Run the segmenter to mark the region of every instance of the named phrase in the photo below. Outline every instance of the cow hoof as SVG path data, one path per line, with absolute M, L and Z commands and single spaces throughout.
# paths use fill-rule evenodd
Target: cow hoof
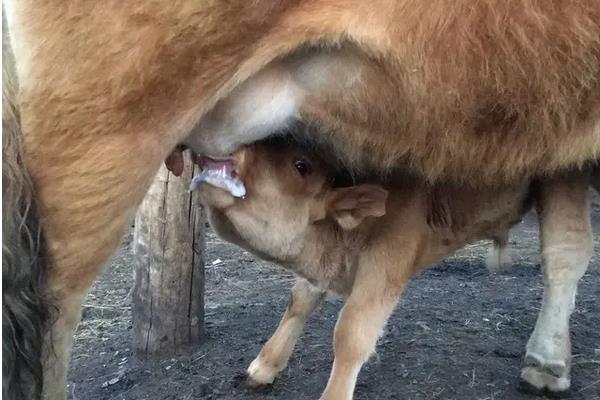
M 559 395 L 563 394 L 568 391 L 570 384 L 569 369 L 567 364 L 563 361 L 556 360 L 552 361 L 546 361 L 533 354 L 527 354 L 525 360 L 525 365 L 521 372 L 521 378 L 523 389 L 532 392 L 536 392 L 553 393 Z M 529 389 L 525 388 L 529 385 Z
M 540 389 L 536 387 L 521 377 L 518 383 L 517 390 L 525 394 L 543 398 L 562 399 L 571 398 L 571 390 L 559 391 L 551 391 L 547 389 Z
M 267 365 L 259 358 L 255 358 L 250 365 L 247 370 L 247 378 L 246 382 L 249 387 L 256 388 L 263 386 L 272 384 L 280 369 Z

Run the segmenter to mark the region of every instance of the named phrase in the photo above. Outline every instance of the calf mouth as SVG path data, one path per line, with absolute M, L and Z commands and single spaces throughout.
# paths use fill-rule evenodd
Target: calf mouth
M 235 160 L 233 156 L 222 157 L 208 156 L 202 156 L 199 163 L 202 169 L 201 173 L 193 178 L 190 187 L 190 191 L 194 191 L 203 183 L 222 189 L 228 192 L 234 197 L 241 198 L 246 195 L 246 189 L 243 183 L 239 178 L 238 172 L 235 165 Z

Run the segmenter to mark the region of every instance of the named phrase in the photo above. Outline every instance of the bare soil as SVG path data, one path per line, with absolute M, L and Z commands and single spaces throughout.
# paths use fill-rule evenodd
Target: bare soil
M 289 366 L 273 386 L 259 392 L 244 387 L 244 371 L 274 330 L 285 308 L 293 277 L 276 266 L 261 261 L 232 245 L 222 242 L 209 231 L 207 238 L 206 269 L 206 340 L 185 355 L 164 359 L 139 359 L 131 349 L 131 292 L 133 273 L 130 237 L 126 238 L 115 257 L 89 293 L 74 344 L 68 391 L 73 400 L 128 399 L 246 399 L 317 399 L 326 383 L 332 360 L 332 332 L 342 301 L 329 297 L 310 319 Z M 511 242 L 514 267 L 506 274 L 490 274 L 484 266 L 488 243 L 472 245 L 435 267 L 416 276 L 408 287 L 377 348 L 377 353 L 363 369 L 358 381 L 355 399 L 537 399 L 516 389 L 526 342 L 533 328 L 543 294 L 538 252 L 537 221 L 533 213 L 512 231 Z M 593 217 L 596 251 L 589 270 L 580 282 L 576 308 L 571 321 L 573 349 L 572 387 L 570 399 L 600 399 L 600 219 L 600 207 L 595 204 Z

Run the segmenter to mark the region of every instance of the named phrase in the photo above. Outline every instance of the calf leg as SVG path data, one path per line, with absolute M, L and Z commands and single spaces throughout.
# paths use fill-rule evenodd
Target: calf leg
M 493 273 L 502 273 L 506 272 L 510 269 L 512 262 L 508 245 L 508 231 L 505 234 L 495 239 L 494 240 L 491 248 L 489 249 L 486 264 L 489 271 Z
M 286 367 L 296 342 L 302 332 L 306 319 L 319 304 L 326 293 L 316 288 L 303 279 L 299 278 L 292 289 L 290 301 L 275 333 L 263 347 L 258 355 L 252 362 L 247 371 L 249 385 L 254 386 L 269 384 L 273 382 L 278 373 Z
M 348 400 L 352 399 L 358 374 L 362 366 L 368 359 L 373 352 L 377 341 L 389 316 L 392 312 L 397 302 L 401 288 L 391 283 L 383 270 L 371 270 L 363 273 L 359 271 L 352 292 L 342 310 L 335 328 L 334 339 L 334 353 L 335 357 L 331 373 L 325 390 L 321 398 L 323 400 Z
M 569 319 L 573 310 L 578 281 L 585 272 L 591 257 L 593 244 L 591 230 L 588 191 L 588 178 L 586 174 L 569 174 L 543 184 L 538 201 L 538 212 L 540 219 L 541 242 L 543 266 L 544 292 L 542 306 L 534 331 L 528 342 L 524 367 L 521 374 L 523 380 L 538 390 L 563 391 L 570 387 L 570 374 L 571 350 L 569 334 Z

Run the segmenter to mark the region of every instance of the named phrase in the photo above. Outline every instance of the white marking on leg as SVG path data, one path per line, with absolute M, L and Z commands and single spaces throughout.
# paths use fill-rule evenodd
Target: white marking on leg
M 259 356 L 253 360 L 247 370 L 247 373 L 249 377 L 249 385 L 267 385 L 272 383 L 280 370 L 271 366 L 264 362 L 260 356 Z
M 578 281 L 585 272 L 592 253 L 593 246 L 590 217 L 590 208 L 588 191 L 589 177 L 586 173 L 578 171 L 557 176 L 543 183 L 537 196 L 541 243 L 544 286 L 542 306 L 533 332 L 528 342 L 525 364 L 520 377 L 540 390 L 544 388 L 556 391 L 569 389 L 570 381 L 571 349 L 569 333 L 569 319 L 573 310 Z
M 570 385 L 570 367 L 571 347 L 569 333 L 569 320 L 574 307 L 578 281 L 586 271 L 589 259 L 586 251 L 579 245 L 562 245 L 544 249 L 544 291 L 542 305 L 534 330 L 527 344 L 526 362 L 527 366 L 523 370 L 521 376 L 528 382 L 539 389 L 546 388 L 555 391 L 567 390 Z

